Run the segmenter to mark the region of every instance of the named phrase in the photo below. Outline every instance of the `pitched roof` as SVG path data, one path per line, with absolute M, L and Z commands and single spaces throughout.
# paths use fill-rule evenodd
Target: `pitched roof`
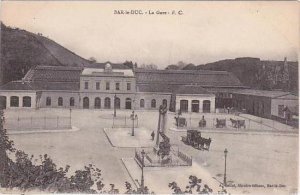
M 161 84 L 137 84 L 137 92 L 157 92 L 172 93 L 177 90 L 179 86 L 177 85 Z
M 133 69 L 121 63 L 112 63 L 108 61 L 109 62 L 99 63 L 95 63 L 87 65 L 86 67 L 91 68 L 100 68 L 104 69 L 106 64 L 110 64 L 111 65 L 113 69 Z
M 200 86 L 194 85 L 184 85 L 166 84 L 138 84 L 137 87 L 137 91 L 140 92 L 155 92 L 166 93 L 185 94 L 209 94 L 209 92 L 207 90 Z
M 38 81 L 57 82 L 79 82 L 80 80 L 80 75 L 83 69 L 84 68 L 77 67 L 57 66 L 36 66 L 28 71 L 24 78 L 25 81 Z
M 283 97 L 287 95 L 290 95 L 290 92 L 278 91 L 270 91 L 264 90 L 248 89 L 239 89 L 241 90 L 237 90 L 234 92 L 232 93 L 247 95 L 252 95 L 266 97 L 274 98 Z
M 80 87 L 80 83 L 78 82 L 56 82 L 38 81 L 34 82 L 22 81 L 13 81 L 8 83 L 7 83 L 4 85 L 0 86 L 0 90 L 31 90 L 35 91 L 46 90 L 65 90 L 78 91 Z
M 136 69 L 135 74 L 136 72 L 136 82 L 139 84 L 155 84 L 153 83 L 162 84 L 166 83 L 170 84 L 187 85 L 195 84 L 204 87 L 243 87 L 242 83 L 240 82 L 238 78 L 233 75 L 233 74 L 226 71 L 220 71 L 198 70 L 152 70 Z
M 184 86 L 180 86 L 175 92 L 177 94 L 209 94 L 209 92 L 207 90 L 200 86 L 194 85 L 182 85 Z

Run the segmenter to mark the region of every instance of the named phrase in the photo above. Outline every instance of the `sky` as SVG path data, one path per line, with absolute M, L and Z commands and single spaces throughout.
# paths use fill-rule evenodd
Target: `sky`
M 278 1 L 264 2 L 255 1 L 249 2 L 240 2 L 236 1 L 228 2 L 221 1 L 211 2 L 200 1 L 166 2 L 131 1 L 127 2 L 101 1 L 2 1 L 0 17 L 4 24 L 12 27 L 16 27 L 36 33 L 41 33 L 84 58 L 94 57 L 100 62 L 110 61 L 118 63 L 128 60 L 142 64 L 155 64 L 160 68 L 182 61 L 186 63 L 202 64 L 225 59 L 231 59 L 239 57 L 256 57 L 266 60 L 283 60 L 285 56 L 292 61 L 298 60 L 299 42 L 299 3 L 295 1 L 282 2 Z M 141 10 L 144 15 L 131 15 L 115 14 L 115 10 Z M 154 13 L 158 11 L 171 13 L 167 15 L 154 14 L 150 16 L 149 11 Z M 176 15 L 171 14 L 174 10 Z M 179 11 L 184 14 L 179 15 Z

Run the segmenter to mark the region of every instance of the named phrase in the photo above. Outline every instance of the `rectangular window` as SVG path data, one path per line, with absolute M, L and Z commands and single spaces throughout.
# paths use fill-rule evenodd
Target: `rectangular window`
M 127 90 L 131 90 L 131 83 L 127 83 Z
M 116 89 L 116 90 L 120 90 L 120 83 L 116 83 L 116 87 L 115 85 Z
M 96 82 L 96 90 L 100 90 L 100 82 Z
M 110 90 L 110 83 L 108 82 L 106 82 L 106 90 Z
M 84 89 L 88 89 L 88 82 L 85 82 L 84 85 Z

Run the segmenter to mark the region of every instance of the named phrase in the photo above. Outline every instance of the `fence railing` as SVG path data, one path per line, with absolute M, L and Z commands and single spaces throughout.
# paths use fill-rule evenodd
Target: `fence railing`
M 189 115 L 184 115 L 186 116 L 180 116 L 181 118 L 185 118 L 186 122 L 185 125 L 177 126 L 176 120 L 174 118 L 173 121 L 173 125 L 177 127 L 179 129 L 213 129 L 239 129 L 244 130 L 242 129 L 259 130 L 279 130 L 277 129 L 286 130 L 283 126 L 279 127 L 277 122 L 272 120 L 268 123 L 263 122 L 262 120 L 258 121 L 247 118 L 241 116 L 227 115 L 221 115 L 217 117 L 215 116 L 205 116 L 205 120 L 206 122 L 205 126 L 200 125 L 199 122 L 200 122 L 202 118 Z M 243 124 L 245 125 L 240 125 Z
M 187 155 L 180 151 L 179 151 L 178 147 L 176 150 L 172 148 L 171 149 L 172 152 L 171 157 L 170 159 L 165 159 L 157 158 L 156 153 L 157 155 L 157 151 L 154 147 L 153 150 L 149 149 L 150 150 L 146 150 L 146 153 L 144 157 L 144 167 L 166 167 L 185 166 L 192 166 L 192 157 L 187 156 Z M 139 165 L 141 167 L 143 163 L 141 152 L 136 150 L 135 153 L 135 158 Z M 152 159 L 150 156 L 152 156 L 147 154 L 148 153 L 154 155 Z
M 119 117 L 114 117 L 110 118 L 112 119 L 112 128 L 129 128 L 133 126 L 133 122 L 136 129 L 139 125 L 139 119 L 137 118 L 133 120 L 131 117 L 127 116 L 117 116 Z
M 39 129 L 46 130 L 67 129 L 71 129 L 71 118 L 69 117 L 65 117 L 57 116 L 55 117 L 25 117 L 9 118 L 5 118 L 5 120 L 4 127 L 8 130 L 32 130 Z
M 178 150 L 178 156 L 180 159 L 184 161 L 190 166 L 192 165 L 192 157 L 190 157 L 186 155 Z

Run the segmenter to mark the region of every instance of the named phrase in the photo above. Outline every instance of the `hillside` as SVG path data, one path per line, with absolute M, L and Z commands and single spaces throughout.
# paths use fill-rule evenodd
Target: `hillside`
M 86 66 L 90 64 L 89 60 L 84 59 L 72 52 L 53 41 L 39 34 L 38 35 L 24 30 L 10 28 L 1 23 L 1 54 L 0 85 L 4 83 L 8 82 L 12 80 L 17 80 L 21 79 L 32 66 L 40 65 L 61 66 L 75 66 L 77 67 Z
M 280 89 L 281 90 L 286 90 L 298 93 L 298 62 L 294 62 L 288 61 L 289 77 L 289 87 L 287 87 L 280 81 L 274 81 L 273 77 L 276 75 L 273 74 L 282 74 L 284 61 L 271 61 L 261 60 L 258 58 L 243 57 L 245 58 L 228 59 L 206 64 L 197 65 L 189 64 L 181 69 L 188 70 L 215 70 L 232 72 L 243 84 L 252 88 L 270 90 Z M 170 65 L 171 66 L 166 68 L 170 69 L 179 69 L 174 65 Z M 275 73 L 277 69 L 277 73 Z

